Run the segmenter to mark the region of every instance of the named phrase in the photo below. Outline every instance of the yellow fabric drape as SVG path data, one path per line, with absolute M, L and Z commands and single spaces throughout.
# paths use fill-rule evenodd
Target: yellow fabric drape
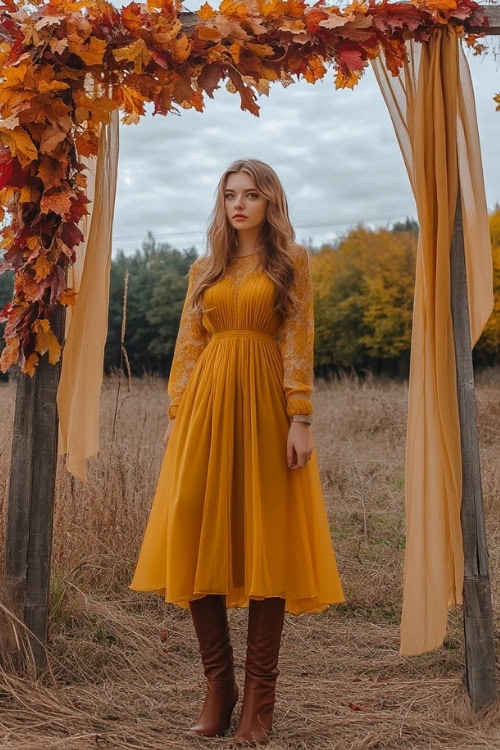
M 429 41 L 424 43 L 406 42 L 408 60 L 398 76 L 392 77 L 382 57 L 373 61 L 373 68 L 393 121 L 415 198 L 420 227 L 417 256 L 411 349 L 405 471 L 406 541 L 404 567 L 400 654 L 415 655 L 441 646 L 446 632 L 448 606 L 462 603 L 464 564 L 460 514 L 462 485 L 460 439 L 453 333 L 450 303 L 450 249 L 459 181 L 461 191 L 472 346 L 476 343 L 493 308 L 493 278 L 491 246 L 473 91 L 467 62 L 455 30 L 446 26 L 433 32 Z
M 87 197 L 93 202 L 88 205 L 89 215 L 82 218 L 80 226 L 85 240 L 77 247 L 77 261 L 68 270 L 68 286 L 78 290 L 76 305 L 66 308 L 65 340 L 57 399 L 59 422 L 58 455 L 67 454 L 65 468 L 81 481 L 87 482 L 85 459 L 99 452 L 99 404 L 103 373 L 104 348 L 107 335 L 112 236 L 119 147 L 119 110 L 111 112 L 110 124 L 102 124 L 97 157 L 79 158 L 87 167 Z

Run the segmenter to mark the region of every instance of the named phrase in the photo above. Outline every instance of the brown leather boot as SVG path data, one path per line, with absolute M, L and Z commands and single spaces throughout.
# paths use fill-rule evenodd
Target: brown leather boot
M 230 725 L 232 711 L 238 699 L 238 690 L 234 675 L 233 650 L 230 642 L 225 595 L 211 594 L 200 599 L 189 601 L 195 631 L 198 639 L 205 676 L 207 680 L 207 689 L 203 706 L 197 722 L 189 730 L 205 737 L 223 735 Z
M 272 597 L 262 600 L 249 600 L 247 648 L 245 671 L 245 680 L 244 697 L 237 731 L 234 736 L 234 741 L 238 743 L 264 744 L 268 742 L 272 727 L 276 680 L 279 674 L 278 661 L 284 617 L 285 598 Z

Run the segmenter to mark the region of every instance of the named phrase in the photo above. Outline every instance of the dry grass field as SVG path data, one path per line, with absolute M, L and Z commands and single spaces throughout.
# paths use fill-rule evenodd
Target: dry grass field
M 103 385 L 100 456 L 89 460 L 89 485 L 73 480 L 59 458 L 55 514 L 48 674 L 38 681 L 29 675 L 23 679 L 0 671 L 0 749 L 5 750 L 87 750 L 91 748 L 128 748 L 136 750 L 232 747 L 231 737 L 212 739 L 193 737 L 185 730 L 202 705 L 204 679 L 189 612 L 164 603 L 160 597 L 128 590 L 161 462 L 167 400 L 165 381 L 153 378 L 133 381 L 130 393 L 125 381 L 112 376 Z M 363 384 L 354 379 L 316 383 L 314 432 L 332 535 L 347 602 L 318 615 L 286 616 L 281 654 L 273 737 L 269 747 L 287 750 L 330 748 L 334 750 L 473 749 L 500 748 L 500 706 L 475 715 L 462 688 L 463 659 L 462 608 L 450 612 L 448 633 L 443 648 L 417 657 L 401 657 L 398 652 L 404 534 L 404 454 L 407 402 L 407 386 L 368 378 Z M 484 497 L 487 521 L 497 643 L 500 647 L 500 372 L 492 371 L 476 378 Z M 15 390 L 13 384 L 0 384 L 0 540 L 4 533 Z M 247 610 L 229 610 L 238 680 L 242 687 Z

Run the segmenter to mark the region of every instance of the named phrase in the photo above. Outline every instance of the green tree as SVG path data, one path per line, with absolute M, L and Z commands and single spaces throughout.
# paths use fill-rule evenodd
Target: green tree
M 143 243 L 142 250 L 138 250 L 132 255 L 125 255 L 120 249 L 111 267 L 108 335 L 105 350 L 105 371 L 120 365 L 120 341 L 123 313 L 124 276 L 127 269 L 129 273 L 126 319 L 125 346 L 133 374 L 141 375 L 147 372 L 158 372 L 166 376 L 169 371 L 183 303 L 187 289 L 187 275 L 190 265 L 197 256 L 195 247 L 182 252 L 165 243 L 157 245 L 152 233 L 148 233 L 147 240 Z

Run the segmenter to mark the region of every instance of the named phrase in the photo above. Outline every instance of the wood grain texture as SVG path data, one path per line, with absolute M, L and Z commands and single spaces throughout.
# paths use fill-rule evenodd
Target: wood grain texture
M 461 516 L 464 556 L 464 586 L 465 684 L 474 707 L 478 709 L 496 700 L 495 660 L 490 583 L 489 579 L 487 542 L 484 518 L 474 382 L 467 289 L 461 197 L 459 189 L 458 193 L 450 259 L 451 283 L 451 309 L 453 322 L 462 463 L 462 493 Z
M 7 514 L 3 591 L 7 605 L 32 633 L 29 639 L 36 667 L 42 671 L 46 660 L 44 647 L 46 643 L 50 587 L 50 572 L 57 448 L 58 424 L 56 398 L 60 374 L 61 360 L 55 365 L 49 364 L 48 355 L 44 354 L 40 359 L 33 377 L 18 371 Z M 65 308 L 59 305 L 51 319 L 52 328 L 60 342 L 65 318 Z M 22 655 L 17 638 L 11 632 L 7 644 L 14 664 L 21 666 Z

